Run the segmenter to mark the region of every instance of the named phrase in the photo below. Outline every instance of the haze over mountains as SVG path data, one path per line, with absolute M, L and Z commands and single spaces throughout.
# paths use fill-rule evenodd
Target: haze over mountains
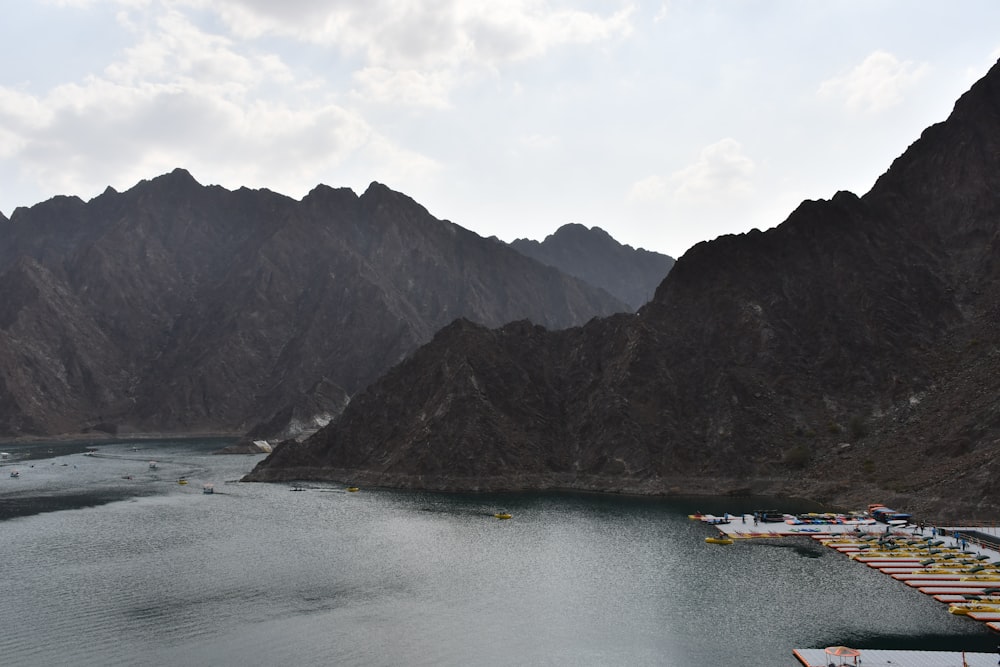
M 638 315 L 616 315 L 557 332 L 523 321 L 494 330 L 462 320 L 452 325 L 352 401 L 340 419 L 302 444 L 283 444 L 247 478 L 254 480 L 323 479 L 430 489 L 567 488 L 651 493 L 754 492 L 798 494 L 857 508 L 875 499 L 938 517 L 995 515 L 1000 508 L 1000 401 L 1000 84 L 1000 64 L 958 101 L 948 121 L 929 127 L 862 198 L 842 191 L 828 201 L 805 201 L 777 228 L 698 244 L 681 258 Z
M 360 390 L 458 316 L 490 327 L 525 318 L 555 329 L 579 325 L 596 316 L 630 310 L 627 305 L 604 290 L 535 261 L 494 240 L 485 239 L 450 222 L 437 220 L 412 199 L 375 182 L 361 195 L 320 185 L 299 202 L 269 191 L 203 186 L 180 168 L 120 193 L 110 189 L 87 203 L 75 197 L 58 197 L 0 219 L 0 436 L 73 434 L 83 432 L 241 433 L 262 421 L 284 435 L 317 428 L 340 412 L 351 394 Z

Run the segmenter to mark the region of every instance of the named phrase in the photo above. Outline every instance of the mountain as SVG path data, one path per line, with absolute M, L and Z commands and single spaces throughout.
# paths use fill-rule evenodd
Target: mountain
M 246 478 L 250 480 L 323 479 L 426 489 L 580 489 L 645 493 L 752 493 L 805 496 L 851 509 L 879 501 L 937 519 L 995 516 L 1000 509 L 1000 308 L 1000 67 L 996 66 L 957 102 L 948 120 L 927 129 L 862 198 L 842 191 L 828 201 L 805 201 L 778 227 L 698 244 L 679 259 L 648 304 L 635 315 L 615 315 L 559 332 L 522 322 L 495 329 L 458 321 L 351 401 L 341 418 L 301 444 L 282 445 Z
M 346 400 L 457 317 L 464 317 L 493 327 L 525 317 L 556 329 L 580 324 L 595 316 L 628 310 L 627 306 L 607 293 L 447 221 L 438 220 L 410 198 L 375 182 L 362 194 L 320 185 L 299 201 L 268 191 L 204 186 L 180 168 L 120 193 L 110 189 L 87 203 L 75 197 L 58 197 L 0 219 L 0 436 L 104 432 L 240 432 L 283 413 L 300 424 L 334 417 Z
M 578 224 L 566 224 L 540 242 L 528 239 L 516 239 L 510 245 L 523 254 L 601 288 L 614 295 L 636 310 L 651 299 L 656 288 L 673 266 L 675 260 L 666 255 L 621 244 L 599 227 L 588 228 Z

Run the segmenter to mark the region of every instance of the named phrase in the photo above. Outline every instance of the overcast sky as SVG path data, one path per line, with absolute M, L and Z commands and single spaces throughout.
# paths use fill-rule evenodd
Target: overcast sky
M 299 199 L 318 183 L 350 187 L 360 194 L 374 180 L 405 193 L 441 217 L 486 236 L 543 238 L 567 222 L 602 227 L 623 243 L 677 256 L 702 239 L 778 225 L 802 199 L 828 198 L 842 188 L 862 195 L 926 126 L 945 119 L 957 98 L 1000 57 L 1000 1 L 961 1 L 653 0 L 20 0 L 5 7 L 0 36 L 6 54 L 0 67 L 0 211 L 6 214 L 62 193 L 91 199 L 109 185 L 120 191 L 181 166 L 203 184 L 270 189 Z

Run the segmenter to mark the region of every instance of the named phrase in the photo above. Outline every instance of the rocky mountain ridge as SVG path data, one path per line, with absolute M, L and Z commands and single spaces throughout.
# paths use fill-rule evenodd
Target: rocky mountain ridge
M 958 101 L 948 120 L 927 129 L 862 198 L 843 191 L 828 201 L 805 201 L 778 227 L 698 244 L 679 259 L 650 302 L 635 315 L 615 315 L 559 332 L 520 322 L 493 330 L 466 322 L 456 322 L 354 399 L 341 418 L 302 444 L 283 444 L 247 478 L 251 480 L 326 479 L 357 483 L 446 490 L 559 488 L 650 493 L 763 493 L 801 495 L 854 509 L 877 500 L 941 519 L 995 517 L 1000 508 L 1000 465 L 993 460 L 1000 447 L 1000 180 L 1000 64 Z
M 437 219 L 410 198 L 375 182 L 362 194 L 320 185 L 299 201 L 268 191 L 203 186 L 182 168 L 119 193 L 110 188 L 87 203 L 75 197 L 57 197 L 0 219 L 0 436 L 149 432 L 168 433 L 211 432 L 241 433 L 282 413 L 298 424 L 335 417 L 349 395 L 361 389 L 455 318 L 462 317 L 493 326 L 526 317 L 557 329 L 629 308 L 607 293 L 447 221 Z
M 637 310 L 651 299 L 657 287 L 673 266 L 675 260 L 666 255 L 621 244 L 599 227 L 587 228 L 583 225 L 570 223 L 562 226 L 541 242 L 523 238 L 514 240 L 510 245 L 523 254 L 604 289 Z

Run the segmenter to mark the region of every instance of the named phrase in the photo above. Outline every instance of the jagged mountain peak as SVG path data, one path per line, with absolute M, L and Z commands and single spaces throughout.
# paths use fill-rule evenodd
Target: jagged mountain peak
M 84 415 L 99 414 L 103 424 L 117 423 L 122 433 L 137 429 L 164 432 L 244 430 L 265 415 L 284 414 L 295 420 L 318 405 L 331 414 L 342 399 L 308 393 L 321 376 L 350 394 L 361 389 L 455 318 L 464 317 L 493 326 L 527 317 L 554 328 L 570 327 L 626 307 L 609 294 L 433 216 L 409 197 L 376 183 L 360 198 L 351 189 L 317 185 L 301 202 L 267 190 L 200 185 L 187 171 L 180 169 L 139 183 L 121 194 L 110 190 L 86 203 L 77 198 L 59 197 L 18 212 L 16 224 L 0 226 L 0 278 L 19 262 L 31 262 L 41 270 L 0 281 L 0 300 L 5 320 L 30 323 L 0 345 L 0 405 L 18 406 L 8 421 L 0 417 L 0 435 L 18 435 L 18 424 L 29 424 L 40 433 L 74 424 L 85 429 Z M 39 400 L 32 388 L 60 385 L 59 400 Z M 44 285 L 53 298 L 30 299 Z M 47 335 L 37 335 L 44 321 Z
M 162 184 L 174 187 L 201 187 L 201 185 L 187 169 L 177 167 L 167 173 L 152 179 L 150 183 Z
M 570 223 L 561 227 L 540 242 L 528 239 L 517 239 L 510 244 L 515 250 L 542 263 L 559 269 L 605 290 L 627 303 L 633 310 L 637 309 L 652 297 L 657 286 L 670 271 L 674 260 L 668 256 L 621 244 L 599 227 L 588 228 L 577 223 Z
M 431 215 L 427 209 L 409 196 L 378 182 L 372 182 L 361 196 L 360 201 L 362 207 L 377 213 L 384 212 L 395 214 L 403 210 L 411 212 L 412 216 L 422 219 L 432 219 Z
M 577 239 L 586 239 L 591 241 L 598 240 L 615 243 L 617 245 L 624 245 L 617 242 L 610 234 L 600 227 L 594 226 L 589 228 L 579 223 L 568 223 L 561 226 L 547 238 L 559 239 L 563 237 Z
M 206 187 L 196 180 L 190 172 L 183 168 L 178 167 L 168 172 L 149 179 L 141 180 L 122 194 L 129 197 L 151 193 L 171 193 L 178 196 L 191 195 L 205 191 Z
M 75 214 L 86 203 L 76 195 L 57 195 L 49 199 L 29 207 L 20 206 L 15 209 L 10 218 L 11 223 L 19 223 L 30 210 L 39 217 L 57 218 Z

